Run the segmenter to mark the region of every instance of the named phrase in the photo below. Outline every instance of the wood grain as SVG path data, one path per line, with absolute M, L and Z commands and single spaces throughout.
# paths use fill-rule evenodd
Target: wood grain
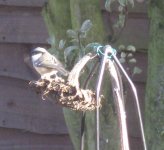
M 43 7 L 41 6 L 45 5 L 43 4 L 49 0 L 0 0 L 0 5 L 15 6 L 19 6 L 34 7 Z

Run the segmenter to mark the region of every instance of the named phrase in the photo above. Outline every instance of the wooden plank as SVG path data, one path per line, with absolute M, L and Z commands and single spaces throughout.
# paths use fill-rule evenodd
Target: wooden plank
M 130 145 L 130 149 L 133 150 L 145 150 L 143 148 L 142 139 L 141 138 L 137 138 L 135 137 L 129 136 Z
M 0 5 L 15 6 L 19 6 L 34 7 L 42 7 L 45 3 L 46 2 L 49 0 L 0 0 Z
M 129 45 L 133 45 L 137 47 L 137 49 L 146 49 L 148 48 L 149 36 L 149 20 L 145 18 L 129 18 L 127 21 L 125 28 L 124 28 L 122 33 L 121 34 L 119 38 L 115 44 L 116 45 L 122 45 L 122 44 L 126 46 Z M 113 20 L 116 20 L 116 16 L 112 16 L 113 22 L 116 22 Z
M 130 136 L 140 138 L 141 136 L 140 128 L 139 126 L 139 122 L 137 114 L 136 103 L 135 105 L 134 97 L 131 91 L 131 88 L 126 85 L 125 90 L 127 94 L 126 95 L 126 111 L 128 127 L 128 131 Z M 139 100 L 140 106 L 141 108 L 141 112 L 144 120 L 144 104 L 145 88 L 145 84 L 137 83 L 135 83 L 135 84 L 137 88 Z
M 48 33 L 42 17 L 40 13 L 40 15 L 26 11 L 24 13 L 23 11 L 19 12 L 16 11 L 12 13 L 4 12 L 0 12 L 0 23 L 1 21 L 0 28 L 0 43 L 38 43 L 45 44 L 47 39 L 48 39 Z M 35 11 L 35 8 L 34 9 Z
M 1 150 L 46 150 L 44 149 L 49 150 L 72 150 L 73 148 L 72 144 L 68 135 L 57 135 L 53 134 L 49 135 L 45 135 L 32 133 L 26 131 L 14 129 L 4 128 L 0 128 L 0 144 Z
M 10 128 L 22 129 L 33 132 L 37 133 L 48 134 L 56 134 L 54 133 L 60 134 L 67 133 L 67 129 L 65 124 L 63 115 L 62 110 L 60 106 L 56 105 L 54 101 L 50 100 L 42 101 L 41 96 L 36 94 L 35 90 L 30 87 L 28 83 L 21 80 L 17 80 L 9 78 L 1 77 L 0 78 L 0 125 L 1 127 Z
M 147 77 L 148 62 L 148 57 L 146 52 L 136 52 L 134 55 L 134 57 L 136 60 L 137 61 L 136 64 L 134 64 L 130 66 L 132 71 L 132 67 L 134 68 L 135 66 L 140 68 L 142 71 L 140 74 L 136 74 L 133 76 L 131 76 L 132 80 L 135 82 L 141 82 L 146 83 Z
M 0 61 L 1 59 L 0 68 L 0 76 L 4 76 L 13 78 L 17 78 L 25 80 L 33 80 L 37 78 L 36 74 L 30 69 L 24 61 L 24 58 L 30 55 L 30 51 L 32 47 L 27 45 L 19 44 L 0 44 Z
M 140 13 L 147 13 L 148 11 L 148 4 L 146 0 L 144 0 L 141 2 L 134 1 L 134 7 L 131 5 L 128 6 L 128 10 L 131 14 L 131 12 Z

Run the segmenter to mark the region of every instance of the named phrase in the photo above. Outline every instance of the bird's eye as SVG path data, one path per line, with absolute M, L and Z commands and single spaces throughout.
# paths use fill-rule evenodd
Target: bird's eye
M 32 54 L 35 55 L 41 53 L 38 51 L 33 51 Z

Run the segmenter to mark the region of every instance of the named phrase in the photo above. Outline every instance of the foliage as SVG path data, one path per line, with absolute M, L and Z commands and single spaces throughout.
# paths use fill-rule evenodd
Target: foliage
M 93 25 L 91 21 L 91 20 L 88 19 L 84 21 L 81 26 L 80 29 L 72 30 L 74 29 L 69 29 L 66 31 L 67 39 L 68 39 L 67 41 L 62 39 L 62 40 L 59 41 L 59 44 L 57 44 L 54 36 L 52 36 L 47 40 L 51 47 L 49 50 L 53 49 L 57 56 L 61 51 L 64 53 L 64 59 L 66 66 L 68 69 L 72 69 L 71 67 L 87 53 L 92 50 L 93 50 L 93 47 L 99 43 L 94 43 L 84 44 L 87 43 L 87 35 L 88 33 L 91 29 Z M 67 42 L 69 46 L 66 46 L 66 44 Z
M 81 29 L 76 30 L 72 30 L 72 29 L 67 30 L 67 35 L 70 39 L 70 41 L 72 44 L 72 45 L 66 48 L 65 48 L 64 52 L 65 62 L 70 62 L 75 61 L 73 56 L 73 58 L 72 59 L 71 55 L 74 50 L 76 50 L 75 54 L 76 54 L 75 58 L 76 57 L 79 59 L 83 57 L 81 56 L 84 56 L 86 52 L 85 51 L 85 47 L 83 43 L 84 39 L 86 39 L 88 31 L 90 30 L 92 26 L 92 22 L 89 20 L 85 20 L 82 24 L 80 28 Z
M 112 9 L 111 10 L 111 5 L 115 2 L 117 2 L 119 5 L 118 9 L 122 11 L 123 9 L 122 8 L 127 6 L 128 4 L 132 4 L 130 5 L 134 6 L 134 1 L 132 0 L 106 0 L 105 6 L 106 10 L 111 11 Z
M 129 70 L 129 68 L 125 69 L 129 71 L 130 71 L 132 76 L 136 74 L 139 74 L 143 71 L 138 67 L 134 65 L 138 62 L 137 61 L 134 57 L 134 53 L 136 52 L 136 48 L 132 45 L 128 45 L 126 48 L 124 45 L 120 45 L 119 47 L 120 53 L 120 59 L 119 59 L 122 64 L 127 63 L 128 66 L 133 65 L 133 70 Z
M 99 43 L 90 43 L 86 45 L 84 43 L 86 42 L 84 42 L 87 38 L 87 34 L 93 26 L 91 20 L 88 19 L 84 21 L 81 26 L 80 29 L 77 30 L 69 29 L 66 31 L 69 41 L 68 42 L 70 43 L 69 46 L 65 47 L 66 43 L 66 40 L 60 40 L 58 45 L 56 46 L 55 42 L 55 38 L 53 35 L 52 37 L 48 39 L 48 43 L 52 45 L 56 50 L 55 52 L 58 53 L 62 50 L 63 50 L 65 63 L 67 66 L 67 68 L 71 69 L 72 64 L 75 64 L 75 62 L 82 58 L 86 53 L 94 49 L 95 46 L 99 45 Z M 138 61 L 134 58 L 134 53 L 136 52 L 136 48 L 132 45 L 128 45 L 126 48 L 124 45 L 120 45 L 119 48 L 119 49 L 121 52 L 120 57 L 121 55 L 120 61 L 121 63 L 125 63 L 126 62 L 129 64 L 134 64 Z M 139 67 L 135 66 L 134 66 L 131 75 L 132 73 L 132 76 L 136 74 L 140 74 L 142 71 Z
M 105 6 L 106 10 L 110 11 L 111 13 L 113 4 L 117 4 L 119 15 L 118 13 L 118 18 L 116 22 L 113 26 L 116 30 L 120 30 L 118 34 L 119 35 L 114 35 L 116 36 L 113 41 L 116 42 L 118 39 L 123 29 L 125 28 L 127 16 L 128 14 L 128 7 L 129 3 L 133 8 L 134 6 L 134 1 L 132 0 L 106 0 Z M 129 45 L 126 47 L 123 45 L 119 45 L 118 48 L 121 54 L 120 55 L 120 61 L 123 65 L 123 63 L 127 63 L 129 67 L 129 65 L 133 65 L 133 71 L 132 69 L 131 74 L 131 75 L 140 74 L 142 71 L 139 67 L 135 66 L 134 65 L 137 61 L 134 57 L 134 52 L 135 54 L 136 50 L 135 46 L 131 45 Z M 129 71 L 129 68 L 126 69 Z
M 145 116 L 146 133 L 147 141 L 149 150 L 163 150 L 164 146 L 164 131 L 164 116 L 163 118 L 164 110 L 164 58 L 164 53 L 163 49 L 164 45 L 164 32 L 163 28 L 161 28 L 164 24 L 163 22 L 164 18 L 163 11 L 164 9 L 163 0 L 157 0 L 159 1 L 152 0 L 150 1 L 149 10 L 149 15 L 151 19 L 150 24 L 150 32 L 149 53 L 148 57 L 149 61 L 148 74 L 146 92 L 145 108 L 145 112 L 146 118 Z
M 112 10 L 112 5 L 113 3 L 117 3 L 118 5 L 118 10 L 119 12 L 118 19 L 114 26 L 116 28 L 123 28 L 125 25 L 126 20 L 126 16 L 128 12 L 127 11 L 127 7 L 129 3 L 133 8 L 134 4 L 134 1 L 132 0 L 106 0 L 105 6 L 106 10 L 111 12 Z

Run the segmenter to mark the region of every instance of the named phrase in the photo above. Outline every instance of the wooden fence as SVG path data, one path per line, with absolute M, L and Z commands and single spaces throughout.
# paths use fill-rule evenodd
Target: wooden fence
M 61 107 L 53 104 L 49 101 L 43 101 L 40 96 L 36 94 L 36 92 L 29 87 L 29 81 L 36 79 L 36 75 L 30 70 L 24 62 L 24 57 L 29 55 L 30 49 L 37 46 L 47 46 L 46 42 L 48 35 L 41 13 L 42 7 L 46 1 L 44 0 L 0 0 L 0 61 L 1 59 L 0 68 L 0 150 L 46 150 L 44 149 L 52 150 L 56 149 L 67 150 L 72 149 L 72 145 L 69 138 L 67 129 L 65 124 L 63 115 Z

